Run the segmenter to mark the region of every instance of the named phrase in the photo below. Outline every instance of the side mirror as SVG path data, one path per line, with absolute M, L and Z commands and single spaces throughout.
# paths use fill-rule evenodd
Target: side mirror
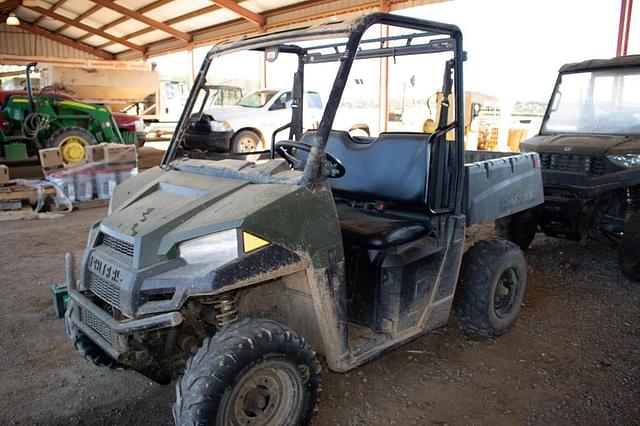
M 286 104 L 281 102 L 274 102 L 269 109 L 270 111 L 286 109 Z

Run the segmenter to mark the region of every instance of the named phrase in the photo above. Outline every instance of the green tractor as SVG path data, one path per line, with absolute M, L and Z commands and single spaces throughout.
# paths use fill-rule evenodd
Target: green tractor
M 0 93 L 0 143 L 6 160 L 27 160 L 29 156 L 37 155 L 38 149 L 59 147 L 64 163 L 69 164 L 81 162 L 85 157 L 85 147 L 103 142 L 125 143 L 110 110 L 104 105 L 81 102 L 70 97 L 51 92 L 45 89 L 34 95 L 32 88 L 30 75 L 37 63 L 29 63 L 26 68 L 26 91 L 4 92 Z

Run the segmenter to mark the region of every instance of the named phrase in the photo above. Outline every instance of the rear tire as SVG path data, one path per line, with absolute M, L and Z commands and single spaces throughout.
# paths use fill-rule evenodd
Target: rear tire
M 495 220 L 495 232 L 498 237 L 511 241 L 518 245 L 524 252 L 529 248 L 535 237 L 537 230 L 537 222 L 533 210 L 526 210 L 509 216 Z
M 465 253 L 456 296 L 454 302 L 454 307 L 459 323 L 467 333 L 485 337 L 502 335 L 509 329 L 515 320 L 520 310 L 527 284 L 527 270 L 526 261 L 520 248 L 511 242 L 497 238 L 478 242 Z
M 57 130 L 52 133 L 46 143 L 47 147 L 51 148 L 58 147 L 62 158 L 65 164 L 79 163 L 84 160 L 86 156 L 85 152 L 85 148 L 90 145 L 97 145 L 98 142 L 94 135 L 84 128 L 76 127 L 65 127 Z
M 624 228 L 624 232 L 618 248 L 619 263 L 623 274 L 631 281 L 640 282 L 640 212 L 633 212 L 625 224 Z
M 173 413 L 176 424 L 221 425 L 238 425 L 242 424 L 263 425 L 279 424 L 298 425 L 306 424 L 310 421 L 317 403 L 320 380 L 320 366 L 314 353 L 304 339 L 295 332 L 276 322 L 269 320 L 253 320 L 245 319 L 204 340 L 202 347 L 188 361 L 184 376 L 178 380 L 176 387 L 176 402 L 173 407 Z

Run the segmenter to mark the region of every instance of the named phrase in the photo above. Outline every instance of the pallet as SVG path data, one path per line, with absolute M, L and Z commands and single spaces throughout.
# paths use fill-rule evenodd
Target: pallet
M 30 204 L 36 204 L 38 199 L 38 190 L 35 188 L 26 186 L 24 185 L 16 184 L 14 185 L 0 187 L 0 201 L 28 200 Z M 43 195 L 47 197 L 56 195 L 56 188 L 48 186 L 43 189 Z
M 33 208 L 30 206 L 25 206 L 20 209 L 14 210 L 0 210 L 0 221 L 9 220 L 21 219 L 33 216 L 34 214 Z

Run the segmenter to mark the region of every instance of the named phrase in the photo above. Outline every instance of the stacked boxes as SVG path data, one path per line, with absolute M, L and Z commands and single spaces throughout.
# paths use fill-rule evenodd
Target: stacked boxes
M 84 162 L 71 165 L 64 165 L 57 148 L 40 150 L 41 164 L 46 178 L 59 186 L 71 201 L 88 201 L 94 198 L 103 199 L 110 199 L 116 185 L 137 173 L 137 156 L 136 147 L 132 145 L 110 144 L 103 143 L 84 148 L 86 156 Z

